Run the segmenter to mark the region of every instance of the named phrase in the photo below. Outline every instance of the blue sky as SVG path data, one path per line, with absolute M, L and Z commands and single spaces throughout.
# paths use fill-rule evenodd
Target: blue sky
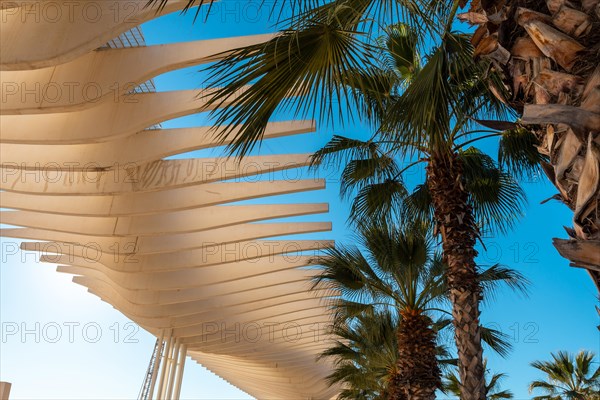
M 57 273 L 54 265 L 38 263 L 35 253 L 14 251 L 19 246 L 14 240 L 2 238 L 2 266 L 0 270 L 0 317 L 2 324 L 0 378 L 14 383 L 11 399 L 136 399 L 148 363 L 154 340 L 150 334 L 138 329 L 117 311 L 71 282 L 71 276 Z M 540 205 L 541 201 L 553 195 L 556 190 L 541 177 L 524 183 L 529 201 L 525 216 L 516 229 L 505 236 L 485 238 L 486 249 L 480 248 L 479 263 L 484 264 L 503 263 L 521 271 L 532 283 L 528 298 L 502 290 L 483 309 L 483 321 L 510 335 L 514 348 L 506 360 L 486 351 L 491 371 L 509 374 L 503 386 L 512 390 L 518 399 L 530 399 L 527 384 L 540 376 L 528 365 L 531 360 L 549 358 L 550 352 L 561 350 L 576 351 L 584 348 L 600 353 L 600 337 L 596 328 L 599 323 L 594 307 L 598 303 L 595 287 L 585 271 L 569 267 L 552 246 L 550 238 L 566 236 L 562 226 L 570 226 L 571 213 L 565 206 L 553 201 Z M 275 17 L 245 1 L 225 1 L 214 5 L 209 20 L 192 23 L 192 16 L 168 15 L 142 25 L 148 45 L 272 32 Z M 318 173 L 327 179 L 327 187 L 324 191 L 283 196 L 264 202 L 330 202 L 330 214 L 296 219 L 333 222 L 333 232 L 313 234 L 309 238 L 335 239 L 339 243 L 349 243 L 351 234 L 346 225 L 348 204 L 338 199 L 337 171 L 331 170 Z M 182 399 L 244 399 L 251 398 L 188 359 L 182 390 Z M 317 133 L 264 142 L 260 150 L 262 154 L 312 152 L 325 144 L 334 133 L 363 138 L 369 133 L 365 126 L 347 124 L 343 127 L 318 126 Z M 203 78 L 197 66 L 158 76 L 155 80 L 158 91 L 202 88 Z M 206 115 L 200 114 L 166 122 L 163 127 L 199 126 L 207 124 Z M 495 153 L 495 142 L 490 139 L 481 146 Z M 314 173 L 302 170 L 299 176 L 312 177 Z M 290 115 L 280 114 L 278 119 L 291 119 Z M 286 177 L 297 177 L 294 172 Z

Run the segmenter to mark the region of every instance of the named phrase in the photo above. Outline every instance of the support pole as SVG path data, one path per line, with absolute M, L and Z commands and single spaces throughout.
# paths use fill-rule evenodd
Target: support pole
M 162 365 L 163 367 L 161 371 L 160 379 L 157 394 L 158 395 L 157 399 L 162 400 L 163 398 L 163 392 L 165 384 L 165 380 L 166 372 L 168 365 L 169 354 L 171 350 L 172 346 L 172 337 L 171 335 L 172 331 L 169 331 L 169 336 L 167 340 L 166 346 L 166 350 L 163 355 L 162 360 Z
M 175 375 L 179 353 L 181 345 L 181 339 L 177 337 L 175 344 L 173 355 L 170 366 L 171 367 L 169 375 L 169 379 L 167 389 L 165 393 L 165 397 L 167 400 L 171 400 L 171 395 L 174 387 Z
M 164 335 L 165 331 L 163 328 L 159 341 L 159 345 L 158 352 L 156 356 L 154 368 L 152 374 L 150 388 L 148 396 L 148 400 L 152 400 L 153 398 L 154 389 L 156 384 L 158 374 L 161 364 L 161 360 L 164 347 Z
M 0 400 L 9 400 L 9 398 L 11 387 L 12 384 L 8 382 L 0 382 Z
M 187 352 L 187 345 L 183 344 L 180 352 L 180 356 L 178 366 L 178 371 L 177 382 L 174 391 L 174 395 L 173 400 L 180 400 L 180 395 L 181 389 L 184 370 Z

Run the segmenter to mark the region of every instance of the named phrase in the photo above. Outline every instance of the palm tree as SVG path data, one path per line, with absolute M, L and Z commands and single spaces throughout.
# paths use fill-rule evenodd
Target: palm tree
M 500 104 L 490 95 L 485 95 L 482 65 L 472 61 L 472 49 L 466 35 L 452 34 L 450 30 L 458 4 L 428 0 L 334 0 L 303 11 L 293 20 L 288 28 L 266 43 L 235 50 L 211 67 L 213 85 L 220 87 L 206 101 L 220 110 L 213 112 L 221 137 L 233 137 L 232 151 L 244 156 L 260 139 L 269 120 L 280 107 L 291 107 L 298 113 L 314 111 L 324 116 L 333 114 L 333 103 L 338 102 L 340 114 L 349 106 L 352 114 L 370 121 L 396 144 L 396 152 L 408 152 L 415 148 L 423 148 L 428 166 L 427 190 L 442 239 L 445 259 L 448 266 L 448 283 L 450 288 L 464 399 L 484 399 L 484 377 L 479 319 L 480 290 L 477 273 L 475 244 L 479 234 L 469 196 L 463 185 L 464 162 L 461 158 L 461 144 L 455 140 L 469 138 L 463 129 L 473 118 Z M 389 91 L 402 86 L 386 71 L 381 72 L 377 56 L 379 45 L 362 33 L 377 26 L 373 21 L 387 21 L 404 20 L 414 25 L 419 22 L 433 29 L 424 31 L 438 43 L 424 68 L 419 68 L 414 58 L 402 59 L 402 47 L 391 53 L 399 68 L 409 66 L 403 74 L 415 75 L 402 95 Z M 506 209 L 498 208 L 500 215 L 506 216 Z M 229 107 L 219 108 L 226 102 L 232 102 Z M 381 168 L 375 168 L 374 173 L 381 173 Z M 395 107 L 387 107 L 390 100 Z M 453 124 L 459 129 L 450 129 Z
M 386 40 L 388 56 L 395 63 L 394 76 L 388 70 L 368 75 L 362 72 L 365 82 L 385 82 L 389 84 L 386 92 L 393 93 L 395 85 L 404 85 L 408 79 L 411 85 L 401 95 L 391 96 L 380 108 L 371 106 L 375 113 L 381 114 L 386 124 L 392 121 L 398 125 L 377 132 L 371 139 L 364 141 L 337 136 L 312 158 L 315 163 L 346 164 L 342 177 L 342 194 L 359 192 L 353 201 L 352 214 L 355 218 L 388 217 L 390 212 L 397 210 L 406 219 L 435 219 L 442 238 L 444 260 L 448 265 L 447 280 L 454 309 L 453 314 L 461 371 L 465 388 L 463 398 L 484 398 L 485 382 L 479 378 L 483 376 L 482 353 L 480 343 L 479 313 L 478 304 L 481 293 L 476 262 L 475 242 L 478 236 L 478 225 L 492 223 L 501 230 L 506 230 L 514 220 L 524 198 L 523 192 L 511 176 L 501 171 L 490 157 L 467 145 L 477 139 L 463 139 L 472 133 L 467 130 L 469 119 L 458 110 L 471 110 L 473 114 L 482 106 L 472 97 L 484 88 L 471 82 L 476 78 L 477 65 L 470 61 L 469 47 L 461 35 L 448 34 L 441 46 L 430 56 L 426 65 L 421 69 L 415 61 L 414 50 L 410 45 L 414 40 L 405 29 L 393 29 Z M 410 166 L 426 162 L 427 181 L 409 194 L 401 176 L 408 168 L 401 169 L 398 164 L 406 154 L 411 154 L 415 160 Z M 504 151 L 503 157 L 525 169 L 536 164 L 535 157 L 512 157 L 512 152 Z M 445 99 L 423 96 L 422 93 L 445 93 Z M 506 132 L 503 140 L 518 135 L 518 131 Z M 416 114 L 425 115 L 426 119 L 414 124 Z M 454 127 L 449 126 L 451 119 L 455 121 Z M 381 90 L 381 83 L 373 86 Z M 372 100 L 370 104 L 381 104 Z
M 545 395 L 533 397 L 533 400 L 596 400 L 600 399 L 600 366 L 594 370 L 592 365 L 595 356 L 592 352 L 582 350 L 576 356 L 564 351 L 560 351 L 556 354 L 551 354 L 553 361 L 534 361 L 530 365 L 546 374 L 546 379 L 533 381 L 529 388 L 530 392 L 539 389 L 545 391 Z
M 344 323 L 336 323 L 332 328 L 332 333 L 339 338 L 334 345 L 322 353 L 321 357 L 328 357 L 335 360 L 335 370 L 327 377 L 331 384 L 342 384 L 342 390 L 338 396 L 338 400 L 387 400 L 390 377 L 394 376 L 397 357 L 397 347 L 396 340 L 397 318 L 387 309 L 380 311 L 369 310 L 361 312 L 353 318 L 352 324 Z
M 509 399 L 514 399 L 514 394 L 509 390 L 502 390 L 500 386 L 501 381 L 507 376 L 503 373 L 493 374 L 489 377 L 487 368 L 486 370 L 486 399 L 490 400 Z M 461 389 L 460 380 L 455 372 L 448 372 L 444 377 L 443 389 L 441 390 L 446 394 L 450 394 L 461 398 Z M 487 364 L 484 361 L 484 366 Z
M 345 340 L 325 352 L 323 356 L 335 356 L 339 364 L 330 378 L 333 382 L 344 382 L 349 388 L 341 398 L 351 398 L 360 392 L 364 396 L 376 396 L 384 394 L 390 399 L 434 399 L 436 390 L 441 388 L 441 374 L 438 357 L 447 355 L 437 343 L 437 331 L 449 325 L 443 305 L 448 293 L 444 277 L 445 269 L 441 256 L 434 252 L 433 243 L 423 224 L 404 227 L 388 226 L 384 221 L 359 226 L 356 240 L 359 246 L 331 248 L 317 260 L 324 270 L 316 279 L 315 285 L 338 290 L 343 296 L 333 305 L 338 319 L 333 332 Z M 489 292 L 502 282 L 507 283 L 514 289 L 524 290 L 526 282 L 519 273 L 499 266 L 492 266 L 482 273 L 482 284 Z M 496 331 L 486 330 L 485 339 L 496 350 L 505 355 L 509 346 Z M 372 322 L 380 317 L 380 322 Z
M 567 229 L 570 240 L 554 239 L 554 245 L 563 256 L 579 267 L 587 268 L 600 291 L 600 175 L 600 153 L 598 149 L 598 133 L 600 129 L 600 59 L 598 27 L 600 23 L 600 4 L 598 0 L 567 1 L 551 0 L 544 1 L 490 0 L 471 2 L 471 9 L 458 17 L 479 26 L 472 40 L 475 47 L 475 55 L 492 60 L 496 71 L 501 72 L 508 93 L 499 97 L 522 115 L 522 122 L 529 125 L 535 134 L 539 152 L 549 159 L 543 170 L 559 192 L 558 198 L 574 212 L 573 221 L 574 229 Z
M 327 250 L 326 255 L 317 260 L 324 270 L 315 283 L 340 290 L 346 296 L 334 307 L 345 321 L 350 316 L 366 310 L 375 310 L 376 306 L 393 308 L 397 312 L 399 323 L 395 331 L 398 355 L 395 367 L 396 374 L 391 377 L 387 391 L 391 399 L 404 399 L 427 400 L 435 398 L 435 392 L 441 385 L 441 375 L 437 361 L 436 336 L 431 315 L 434 300 L 442 295 L 444 290 L 442 274 L 434 272 L 439 269 L 439 259 L 431 260 L 432 244 L 422 229 L 413 228 L 413 232 L 409 233 L 392 226 L 388 227 L 382 224 L 377 226 L 361 226 L 358 239 L 368 252 L 367 256 L 356 247 L 348 248 L 343 247 Z
M 398 356 L 397 333 L 399 324 L 397 315 L 389 309 L 385 308 L 379 312 L 372 309 L 365 310 L 343 322 L 335 324 L 331 331 L 339 338 L 335 345 L 322 353 L 321 357 L 327 357 L 335 359 L 335 369 L 328 378 L 331 384 L 342 384 L 343 389 L 337 398 L 341 400 L 386 400 L 391 398 L 394 378 L 398 376 Z M 450 356 L 444 346 L 437 345 L 437 356 L 440 369 L 455 362 Z

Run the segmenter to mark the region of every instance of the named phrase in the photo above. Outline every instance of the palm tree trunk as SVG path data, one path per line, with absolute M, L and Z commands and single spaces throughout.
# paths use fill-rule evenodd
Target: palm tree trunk
M 549 0 L 543 1 L 521 0 L 472 0 L 470 12 L 459 15 L 459 18 L 480 26 L 472 38 L 476 55 L 491 58 L 495 67 L 502 75 L 510 96 L 501 99 L 523 115 L 522 122 L 533 125 L 539 139 L 539 151 L 548 157 L 550 162 L 544 169 L 548 177 L 558 190 L 562 201 L 574 212 L 572 229 L 568 229 L 569 240 L 554 239 L 554 244 L 558 251 L 574 265 L 588 269 L 600 291 L 600 66 L 600 31 L 600 0 Z
M 475 247 L 478 230 L 474 220 L 472 209 L 468 202 L 468 195 L 462 184 L 462 164 L 455 153 L 441 152 L 431 155 L 427 169 L 427 181 L 432 200 L 437 228 L 441 232 L 444 258 L 448 268 L 447 280 L 452 306 L 453 321 L 455 329 L 455 337 L 458 353 L 462 400 L 485 400 L 485 384 L 479 318 L 479 305 L 481 292 L 475 260 L 477 253 Z
M 418 312 L 403 312 L 397 333 L 398 349 L 398 359 L 396 367 L 397 374 L 392 379 L 389 400 L 434 400 L 436 390 L 441 387 L 441 373 L 436 355 L 436 334 L 432 328 L 433 322 L 428 316 Z

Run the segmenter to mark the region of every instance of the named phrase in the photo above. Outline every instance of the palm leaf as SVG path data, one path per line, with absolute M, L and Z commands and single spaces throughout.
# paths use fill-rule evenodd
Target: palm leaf
M 495 352 L 501 356 L 505 358 L 508 356 L 512 348 L 512 344 L 510 343 L 508 335 L 505 334 L 497 330 L 483 326 L 481 326 L 481 340 Z
M 470 197 L 470 202 L 473 208 L 476 219 L 480 224 L 505 234 L 518 220 L 522 215 L 522 208 L 526 201 L 525 192 L 514 178 L 497 167 L 493 159 L 472 147 L 460 152 L 459 156 L 464 166 L 463 171 L 466 188 Z
M 416 186 L 412 193 L 407 196 L 404 202 L 402 212 L 402 219 L 406 221 L 429 221 L 433 220 L 433 210 L 431 198 L 427 183 L 423 183 Z
M 206 104 L 219 107 L 231 101 L 230 106 L 213 111 L 215 124 L 223 127 L 217 134 L 222 139 L 232 133 L 236 124 L 240 129 L 233 137 L 229 150 L 243 156 L 261 139 L 268 122 L 278 109 L 291 109 L 296 114 L 317 113 L 321 115 L 333 115 L 334 104 L 338 104 L 337 112 L 341 113 L 343 109 L 365 109 L 361 105 L 362 98 L 346 88 L 347 83 L 352 82 L 353 86 L 362 87 L 361 83 L 353 72 L 369 62 L 374 53 L 372 47 L 356 37 L 357 32 L 346 30 L 333 20 L 329 23 L 312 22 L 300 30 L 289 30 L 263 44 L 255 45 L 233 51 L 222 60 L 208 67 L 210 87 L 220 87 L 206 98 Z M 295 99 L 285 100 L 298 95 Z M 252 83 L 248 89 L 243 88 Z
M 371 183 L 366 185 L 359 190 L 352 202 L 350 214 L 350 219 L 356 223 L 369 220 L 392 220 L 397 213 L 397 211 L 402 209 L 407 192 L 402 180 L 391 178 L 378 183 Z
M 503 131 L 499 143 L 498 156 L 498 160 L 501 167 L 505 168 L 508 173 L 514 176 L 531 178 L 536 176 L 542 172 L 541 163 L 549 161 L 536 149 L 539 142 L 534 133 L 524 128 L 517 128 Z
M 507 375 L 501 373 L 499 374 L 493 374 L 489 378 L 489 371 L 486 369 L 485 379 L 486 377 L 486 399 L 492 400 L 499 399 L 510 399 L 514 398 L 514 394 L 509 390 L 500 390 L 499 385 L 500 381 Z M 450 394 L 459 397 L 461 396 L 461 386 L 460 379 L 454 370 L 445 374 L 442 390 L 443 394 Z M 484 362 L 484 369 L 487 365 L 487 362 Z
M 189 0 L 182 10 L 182 13 L 185 13 L 197 6 L 198 8 L 196 15 L 197 16 L 200 7 L 205 4 L 213 5 L 211 4 L 216 0 Z M 162 11 L 170 0 L 148 0 L 145 7 L 155 7 L 158 12 Z
M 345 164 L 354 159 L 364 159 L 376 156 L 380 154 L 379 145 L 373 141 L 363 141 L 338 135 L 334 135 L 330 141 L 325 146 L 314 153 L 311 157 L 311 165 L 313 168 L 319 165 L 330 166 L 337 166 Z
M 560 351 L 556 353 L 551 353 L 552 361 L 534 361 L 530 365 L 546 374 L 546 380 L 536 380 L 530 383 L 529 390 L 532 391 L 539 389 L 545 391 L 547 395 L 533 397 L 539 399 L 560 399 L 564 398 L 573 399 L 596 399 L 600 388 L 600 367 L 593 373 L 589 368 L 595 356 L 594 354 L 588 351 L 582 350 L 575 356 L 565 351 Z
M 218 89 L 205 99 L 215 110 L 211 112 L 216 125 L 221 127 L 217 136 L 224 138 L 231 134 L 235 127 L 239 128 L 228 148 L 230 152 L 243 155 L 250 151 L 263 136 L 265 126 L 277 110 L 291 110 L 296 115 L 317 114 L 331 120 L 335 111 L 339 116 L 348 109 L 358 112 L 366 109 L 365 101 L 372 101 L 377 91 L 372 90 L 374 82 L 355 72 L 377 64 L 377 49 L 365 35 L 364 27 L 375 17 L 391 12 L 397 13 L 408 10 L 407 16 L 421 21 L 429 15 L 428 9 L 437 8 L 432 1 L 403 0 L 399 1 L 351 0 L 339 0 L 326 3 L 306 12 L 275 38 L 265 43 L 235 50 L 216 63 L 208 67 L 209 75 L 209 85 Z M 244 86 L 254 83 L 251 87 L 240 94 Z M 232 104 L 225 108 L 218 108 L 231 100 Z M 292 100 L 285 101 L 292 96 L 300 96 Z
M 377 155 L 377 156 L 364 159 L 355 159 L 348 162 L 342 172 L 341 179 L 340 192 L 342 197 L 347 197 L 356 191 L 373 184 L 384 181 L 392 181 L 398 173 L 398 168 L 394 159 L 386 155 Z
M 410 81 L 412 77 L 420 68 L 420 63 L 418 50 L 419 44 L 419 38 L 417 32 L 409 26 L 401 23 L 396 23 L 385 28 L 386 35 L 380 40 L 384 41 L 386 52 L 392 59 L 394 68 L 398 73 L 402 80 Z
M 479 276 L 479 279 L 484 291 L 486 298 L 493 298 L 496 292 L 499 288 L 501 284 L 507 286 L 514 291 L 526 296 L 530 282 L 524 275 L 517 271 L 506 266 L 495 264 L 482 271 Z
M 410 143 L 424 143 L 423 136 L 425 131 L 430 146 L 443 143 L 447 137 L 446 133 L 450 131 L 450 114 L 448 108 L 452 94 L 448 83 L 447 76 L 445 54 L 440 46 L 429 58 L 427 63 L 413 78 L 411 83 L 400 97 L 390 106 L 383 122 L 381 132 L 391 140 L 395 139 L 396 132 L 401 132 L 403 141 Z M 399 146 L 402 151 L 408 153 L 414 151 L 413 147 Z

